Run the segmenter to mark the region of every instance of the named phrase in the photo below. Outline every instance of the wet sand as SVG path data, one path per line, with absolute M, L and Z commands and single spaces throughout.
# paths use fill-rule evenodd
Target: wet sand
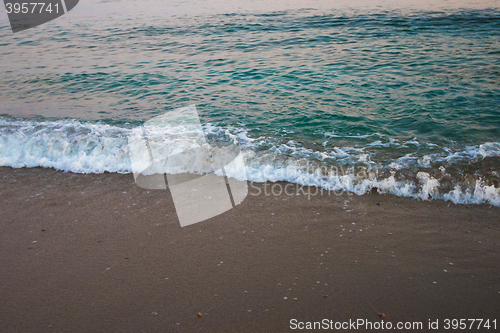
M 336 322 L 363 319 L 373 323 L 383 321 L 377 313 L 385 313 L 384 322 L 422 322 L 424 331 L 444 331 L 444 319 L 476 318 L 497 320 L 497 331 L 500 327 L 500 208 L 483 205 L 457 205 L 442 201 L 421 201 L 374 193 L 363 196 L 327 193 L 313 196 L 295 195 L 296 185 L 289 185 L 289 195 L 264 195 L 264 185 L 269 193 L 271 184 L 252 184 L 249 195 L 242 204 L 220 216 L 183 228 L 179 225 L 169 191 L 147 191 L 136 186 L 131 175 L 108 174 L 96 175 L 81 175 L 40 168 L 14 169 L 2 167 L 0 171 L 1 242 L 0 261 L 0 332 L 289 332 L 291 318 L 303 322 L 327 319 Z M 439 330 L 428 330 L 428 321 L 439 321 Z M 261 194 L 256 196 L 254 185 L 261 189 Z

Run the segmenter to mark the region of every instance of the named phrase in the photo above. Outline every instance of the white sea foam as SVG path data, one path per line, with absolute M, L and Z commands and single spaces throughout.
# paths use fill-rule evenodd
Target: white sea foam
M 281 143 L 269 137 L 250 138 L 245 128 L 218 127 L 207 123 L 203 128 L 206 136 L 213 136 L 238 145 L 242 150 L 246 166 L 244 170 L 229 164 L 225 171 L 227 175 L 241 181 L 269 182 L 286 181 L 307 186 L 316 186 L 329 190 L 353 192 L 360 195 L 374 189 L 381 193 L 387 193 L 424 200 L 439 199 L 459 203 L 488 204 L 500 206 L 500 189 L 480 178 L 467 183 L 456 180 L 451 190 L 443 193 L 441 176 L 446 175 L 445 167 L 441 165 L 438 172 L 431 173 L 440 162 L 461 161 L 471 161 L 500 156 L 500 143 L 491 142 L 456 150 L 442 148 L 445 153 L 421 155 L 410 153 L 383 164 L 376 162 L 367 147 L 336 147 L 323 151 L 316 151 L 291 140 Z M 79 173 L 101 173 L 105 172 L 132 173 L 129 155 L 131 147 L 129 140 L 131 129 L 103 124 L 87 123 L 71 120 L 49 122 L 19 121 L 0 118 L 0 166 L 20 167 L 43 167 Z M 175 173 L 187 172 L 196 173 L 211 172 L 210 161 L 184 152 L 203 145 L 203 140 L 188 127 L 179 125 L 174 127 L 149 128 L 149 141 L 152 147 L 166 156 L 178 153 L 174 169 L 155 171 Z M 421 145 L 415 138 L 405 143 L 383 139 L 393 145 Z M 381 135 L 375 135 L 372 143 L 377 145 Z
M 69 121 L 47 122 L 15 121 L 0 119 L 0 166 L 8 166 L 16 168 L 27 167 L 43 167 L 79 173 L 96 173 L 111 172 L 126 173 L 130 172 L 130 166 L 127 143 L 125 133 L 129 131 L 123 128 L 99 124 L 82 123 L 75 120 Z

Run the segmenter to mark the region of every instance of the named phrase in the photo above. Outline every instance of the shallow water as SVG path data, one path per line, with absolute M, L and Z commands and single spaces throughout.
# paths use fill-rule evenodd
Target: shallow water
M 245 154 L 247 169 L 229 171 L 233 177 L 257 181 L 284 180 L 331 189 L 345 189 L 361 194 L 375 187 L 380 191 L 424 199 L 437 198 L 466 203 L 486 203 L 500 205 L 500 85 L 500 12 L 494 2 L 455 2 L 446 7 L 399 5 L 389 2 L 385 5 L 345 2 L 333 9 L 327 2 L 317 2 L 304 9 L 298 2 L 249 5 L 243 2 L 202 3 L 196 6 L 187 1 L 168 6 L 160 2 L 90 1 L 79 5 L 67 15 L 52 22 L 14 35 L 5 19 L 0 22 L 0 115 L 0 165 L 18 167 L 42 166 L 77 172 L 131 172 L 126 140 L 130 129 L 162 113 L 195 103 L 209 141 L 236 142 Z M 171 132 L 182 132 L 182 127 L 165 131 L 165 145 Z

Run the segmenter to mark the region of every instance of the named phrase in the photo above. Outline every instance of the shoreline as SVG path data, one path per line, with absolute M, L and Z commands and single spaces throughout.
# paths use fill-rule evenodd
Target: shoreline
M 230 332 L 289 331 L 291 318 L 302 322 L 329 319 L 342 322 L 361 318 L 374 322 L 382 322 L 377 313 L 384 313 L 386 322 L 423 322 L 425 332 L 429 321 L 439 320 L 440 330 L 445 319 L 478 318 L 494 320 L 500 325 L 500 240 L 499 207 L 484 205 L 458 205 L 440 200 L 424 201 L 374 193 L 361 196 L 355 195 L 287 196 L 248 195 L 241 204 L 223 214 L 202 222 L 181 228 L 177 219 L 172 199 L 168 191 L 142 189 L 135 185 L 132 174 L 76 174 L 40 168 L 18 169 L 4 167 L 0 169 L 3 244 L 0 256 L 0 300 L 2 304 L 0 330 L 7 332 L 67 332 L 110 331 L 135 332 L 178 331 Z M 263 190 L 265 184 L 253 183 Z

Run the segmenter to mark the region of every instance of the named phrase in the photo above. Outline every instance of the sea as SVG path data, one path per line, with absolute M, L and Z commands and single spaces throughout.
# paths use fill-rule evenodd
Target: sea
M 424 200 L 444 200 L 458 204 L 500 205 L 500 1 L 431 1 L 416 3 L 401 1 L 236 1 L 82 0 L 73 10 L 51 22 L 13 34 L 3 7 L 0 16 L 0 166 L 16 168 L 50 168 L 73 173 L 132 173 L 129 140 L 132 130 L 161 115 L 189 105 L 195 105 L 208 144 L 232 144 L 239 148 L 244 158 L 244 168 L 228 171 L 228 177 L 257 182 L 287 182 L 362 195 L 373 191 Z M 195 145 L 189 127 L 178 124 L 161 130 L 154 143 L 172 150 Z M 203 173 L 205 165 L 192 164 L 189 172 Z

